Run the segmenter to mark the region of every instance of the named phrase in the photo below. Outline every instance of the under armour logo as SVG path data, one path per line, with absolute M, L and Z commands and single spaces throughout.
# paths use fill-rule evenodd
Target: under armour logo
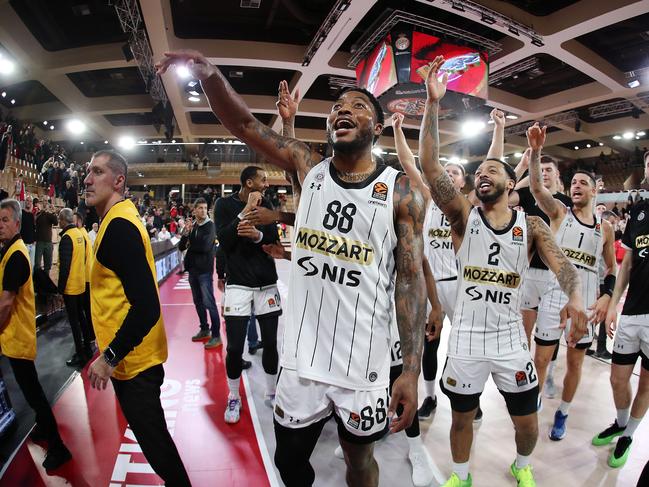
M 471 227 L 470 232 L 472 235 L 474 234 L 478 235 L 479 233 L 479 229 L 473 228 L 472 229 Z
M 315 189 L 320 190 L 322 185 L 321 184 L 317 184 L 316 186 L 315 182 L 312 182 L 310 186 L 310 190 L 311 189 L 317 188 Z

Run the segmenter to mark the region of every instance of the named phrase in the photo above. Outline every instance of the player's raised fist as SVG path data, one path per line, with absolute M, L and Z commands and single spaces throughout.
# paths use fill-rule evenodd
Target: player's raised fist
M 540 150 L 545 143 L 547 125 L 541 128 L 538 122 L 527 129 L 527 136 L 529 147 L 533 150 Z
M 505 124 L 505 116 L 504 112 L 496 108 L 495 108 L 491 111 L 490 116 L 492 120 L 493 120 L 495 125 L 499 127 L 503 127 Z
M 404 119 L 404 115 L 400 113 L 397 112 L 392 115 L 392 125 L 394 129 L 400 128 Z
M 203 81 L 215 73 L 217 68 L 211 64 L 203 54 L 195 50 L 179 50 L 177 51 L 165 52 L 163 57 L 155 66 L 157 70 L 157 74 L 164 74 L 172 65 L 181 66 L 186 66 L 193 78 Z

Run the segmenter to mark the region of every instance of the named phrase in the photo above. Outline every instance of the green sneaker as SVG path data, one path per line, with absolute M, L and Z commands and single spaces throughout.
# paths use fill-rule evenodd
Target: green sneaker
M 209 340 L 204 346 L 205 349 L 211 349 L 216 348 L 222 345 L 222 341 L 220 337 L 213 337 L 209 339 Z
M 603 446 L 611 443 L 613 439 L 623 434 L 625 427 L 619 427 L 616 419 L 614 423 L 594 437 L 593 436 L 592 443 L 595 446 Z
M 515 461 L 511 466 L 511 472 L 514 477 L 517 481 L 518 487 L 536 487 L 536 483 L 534 479 L 531 465 L 527 465 L 526 467 L 520 469 L 516 467 Z
M 626 462 L 630 452 L 632 442 L 632 438 L 628 436 L 621 436 L 618 440 L 615 448 L 609 457 L 608 461 L 608 465 L 612 468 L 618 468 L 624 465 Z
M 192 341 L 195 342 L 203 341 L 207 341 L 211 338 L 211 334 L 209 330 L 203 330 L 201 329 L 196 335 L 192 336 Z
M 469 473 L 467 480 L 461 480 L 456 473 L 453 473 L 451 477 L 440 487 L 472 487 L 472 478 Z

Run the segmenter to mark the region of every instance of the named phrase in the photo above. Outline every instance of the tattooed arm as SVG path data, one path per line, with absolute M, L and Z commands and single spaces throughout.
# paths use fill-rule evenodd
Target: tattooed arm
M 539 207 L 550 219 L 552 229 L 556 231 L 566 212 L 566 208 L 564 204 L 553 197 L 552 193 L 543 185 L 541 170 L 541 151 L 545 142 L 546 134 L 546 127 L 541 128 L 537 122 L 531 127 L 527 129 L 527 137 L 531 152 L 530 156 L 529 173 L 530 189 Z
M 423 245 L 422 230 L 425 212 L 424 200 L 419 191 L 411 186 L 408 176 L 402 175 L 397 181 L 394 194 L 397 229 L 395 300 L 397 321 L 403 358 L 403 372 L 393 385 L 389 411 L 390 417 L 394 415 L 398 404 L 402 404 L 404 408 L 402 415 L 397 419 L 392 419 L 391 431 L 400 431 L 411 424 L 417 409 L 417 383 L 420 370 L 424 333 L 426 289 L 422 271 Z
M 439 136 L 438 123 L 439 101 L 445 94 L 448 77 L 446 73 L 441 81 L 437 77 L 440 68 L 445 60 L 439 55 L 432 64 L 426 82 L 428 97 L 426 102 L 424 116 L 422 122 L 419 139 L 419 154 L 420 162 L 425 179 L 430 187 L 431 195 L 434 201 L 441 209 L 449 221 L 453 233 L 459 240 L 463 237 L 466 223 L 471 206 L 467 199 L 456 190 L 439 160 Z M 454 241 L 454 245 L 460 243 Z
M 561 320 L 560 327 L 565 328 L 568 319 L 572 320 L 569 334 L 567 338 L 569 345 L 574 347 L 578 340 L 586 333 L 587 319 L 581 291 L 581 281 L 575 267 L 567 258 L 557 244 L 549 228 L 541 218 L 534 216 L 526 216 L 528 237 L 543 261 L 555 275 L 563 292 L 568 296 L 568 302 L 560 313 Z
M 191 50 L 183 50 L 172 52 L 166 52 L 164 58 L 156 65 L 159 74 L 163 74 L 173 65 L 185 65 L 196 79 L 200 80 L 204 92 L 214 113 L 227 129 L 235 136 L 264 156 L 268 162 L 288 171 L 300 171 L 310 164 L 311 152 L 307 145 L 294 139 L 281 136 L 255 118 L 239 94 L 237 94 L 217 67 L 212 65 L 207 58 L 197 51 Z

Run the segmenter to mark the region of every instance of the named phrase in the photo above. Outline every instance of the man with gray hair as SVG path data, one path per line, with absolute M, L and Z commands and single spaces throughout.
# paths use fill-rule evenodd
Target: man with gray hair
M 85 315 L 84 307 L 86 251 L 86 242 L 82 234 L 75 224 L 73 212 L 70 208 L 63 208 L 59 213 L 58 219 L 60 228 L 59 257 L 59 269 L 58 290 L 63 296 L 74 340 L 75 352 L 66 362 L 67 366 L 76 367 L 83 366 L 93 356 L 92 345 L 92 333 Z
M 11 365 L 16 381 L 29 405 L 36 412 L 36 426 L 31 435 L 33 440 L 44 439 L 48 444 L 48 451 L 42 466 L 48 470 L 56 469 L 71 459 L 71 454 L 62 442 L 54 415 L 41 386 L 35 366 L 36 350 L 35 300 L 28 251 L 20 236 L 21 210 L 18 200 L 6 199 L 0 202 L 0 242 L 3 246 L 0 250 L 0 347 Z

